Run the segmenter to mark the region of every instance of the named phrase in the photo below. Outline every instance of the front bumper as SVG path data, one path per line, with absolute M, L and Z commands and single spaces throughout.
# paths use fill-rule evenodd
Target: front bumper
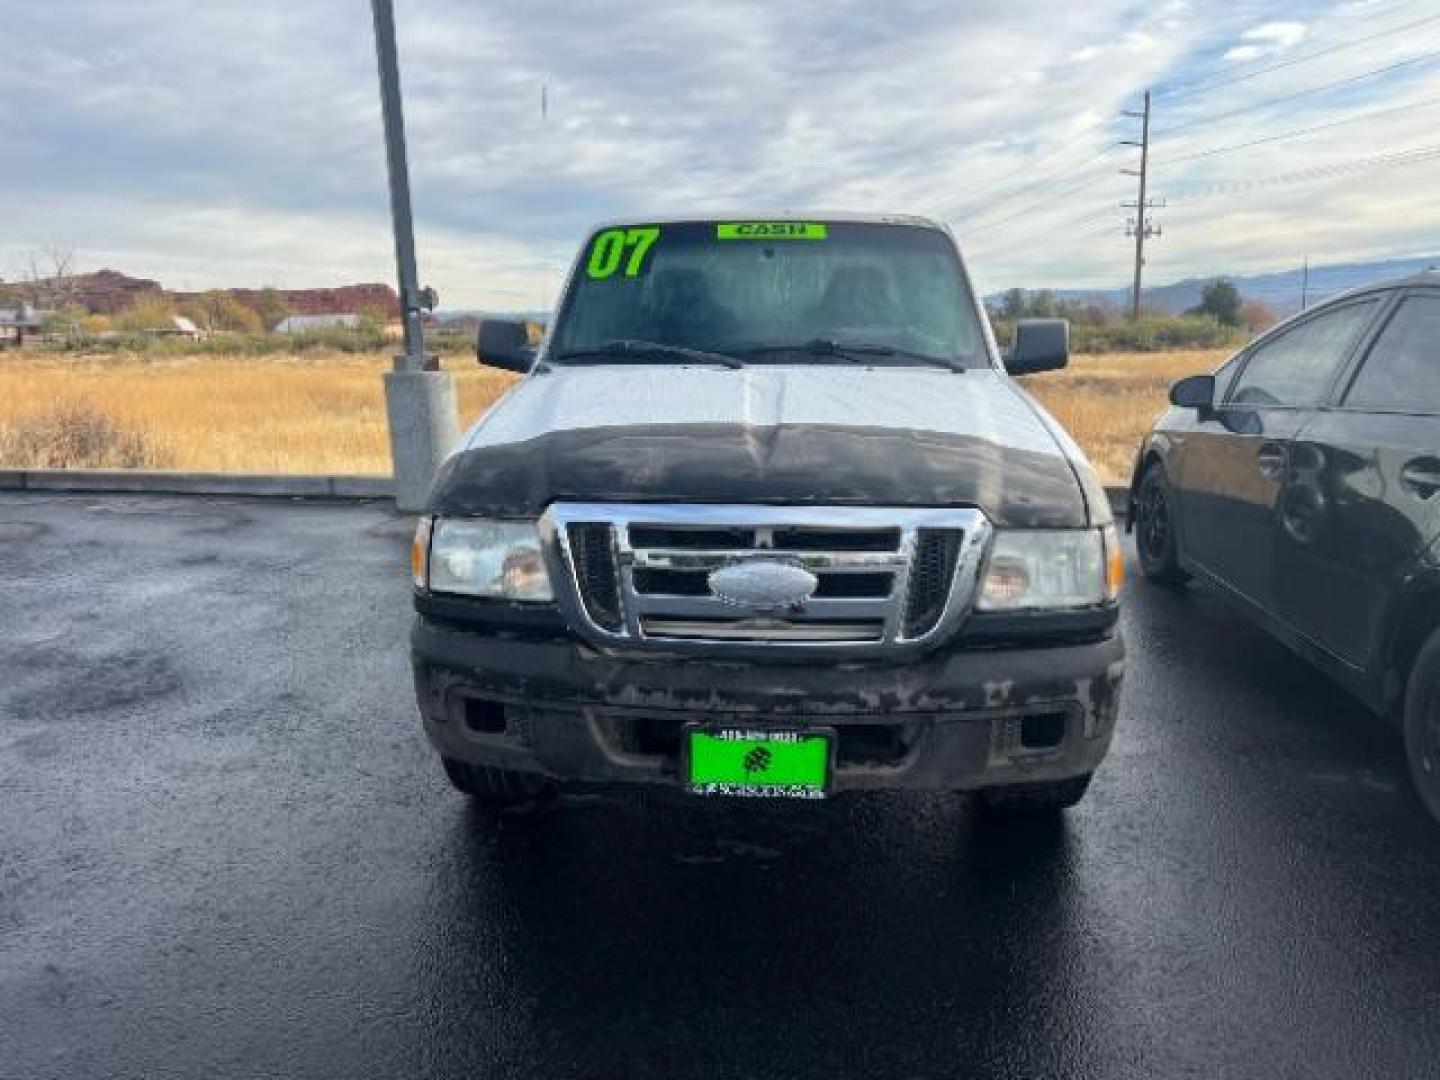
M 773 664 L 688 658 L 609 656 L 569 639 L 509 632 L 488 633 L 420 615 L 411 634 L 415 685 L 426 734 L 441 755 L 469 763 L 536 773 L 569 782 L 679 784 L 679 742 L 683 725 L 694 721 L 832 727 L 838 740 L 834 789 L 903 788 L 954 790 L 1058 780 L 1093 772 L 1108 750 L 1117 713 L 1124 663 L 1119 632 L 1082 644 L 1019 648 L 945 649 L 905 663 Z

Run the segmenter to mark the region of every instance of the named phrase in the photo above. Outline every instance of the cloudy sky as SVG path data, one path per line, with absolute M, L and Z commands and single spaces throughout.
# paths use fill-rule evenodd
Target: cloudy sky
M 1006 4 L 859 0 L 396 0 L 422 275 L 449 307 L 533 308 L 552 295 L 587 224 L 603 217 L 689 209 L 777 208 L 888 209 L 932 214 L 955 227 L 982 287 L 1123 285 L 1130 259 L 1119 202 L 1131 197 L 1132 121 L 1119 115 L 1154 87 L 1154 194 L 1167 198 L 1148 280 L 1283 268 L 1299 262 L 1440 253 L 1440 0 L 1241 0 L 1010 0 Z M 7 8 L 0 79 L 0 276 L 18 276 L 25 251 L 52 244 L 74 249 L 82 270 L 111 266 L 179 288 L 269 284 L 298 287 L 393 278 L 369 4 L 362 0 L 52 0 Z

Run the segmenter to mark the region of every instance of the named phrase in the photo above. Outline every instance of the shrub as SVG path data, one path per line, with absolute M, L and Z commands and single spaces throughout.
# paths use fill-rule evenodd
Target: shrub
M 181 308 L 181 313 L 192 320 L 199 327 L 209 332 L 214 330 L 259 333 L 265 329 L 261 314 L 222 290 L 211 290 L 185 303 Z
M 1072 323 L 1071 347 L 1075 353 L 1152 352 L 1180 349 L 1220 349 L 1238 346 L 1249 338 L 1243 328 L 1225 326 L 1207 316 L 1185 315 L 1146 315 L 1137 322 L 1118 321 L 1098 326 Z M 1013 338 L 1013 323 L 1001 321 L 994 324 L 996 336 L 1002 345 L 1008 345 Z
M 168 328 L 172 326 L 172 320 L 176 313 L 174 305 L 161 294 L 146 294 L 139 297 L 128 307 L 112 316 L 111 323 L 116 330 L 125 331 L 141 331 Z
M 348 354 L 399 353 L 401 345 L 386 334 L 383 327 L 371 328 L 323 327 L 292 334 L 256 333 L 220 333 L 196 342 L 180 336 L 165 336 L 135 331 L 113 323 L 117 332 L 92 331 L 46 344 L 53 351 L 134 356 L 159 359 L 187 356 L 248 357 L 263 358 L 278 355 L 300 355 L 320 351 L 334 351 Z M 449 355 L 474 354 L 474 339 L 467 334 L 436 328 L 426 330 L 426 346 L 429 351 Z
M 168 464 L 169 455 L 144 433 L 128 429 L 86 401 L 60 403 L 45 411 L 22 417 L 11 424 L 0 428 L 0 465 L 23 468 L 160 468 Z

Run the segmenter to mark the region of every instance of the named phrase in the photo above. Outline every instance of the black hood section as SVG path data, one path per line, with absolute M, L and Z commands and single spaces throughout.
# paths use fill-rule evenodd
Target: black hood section
M 879 506 L 980 507 L 996 525 L 1012 527 L 1082 527 L 1088 524 L 1086 501 L 1071 465 L 1057 447 L 1053 454 L 1017 449 L 974 436 L 878 428 L 820 425 L 784 425 L 760 428 L 728 423 L 591 428 L 554 431 L 529 440 L 462 450 L 445 461 L 431 489 L 429 511 L 447 515 L 538 516 L 552 502 L 750 503 Z

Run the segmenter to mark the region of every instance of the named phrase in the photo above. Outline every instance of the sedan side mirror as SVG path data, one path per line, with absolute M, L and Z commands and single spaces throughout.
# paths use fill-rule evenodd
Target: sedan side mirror
M 1179 408 L 1190 408 L 1197 409 L 1203 414 L 1213 409 L 1216 385 L 1215 376 L 1206 374 L 1188 377 L 1179 381 L 1172 386 L 1169 393 L 1169 399 L 1172 405 Z
M 1012 375 L 1021 375 L 1061 369 L 1067 365 L 1069 356 L 1069 321 L 1064 319 L 1025 319 L 1016 324 L 1013 345 L 1005 361 L 1006 371 Z
M 479 324 L 476 348 L 478 361 L 482 364 L 510 371 L 525 372 L 531 367 L 535 352 L 530 344 L 527 326 L 523 321 L 504 319 L 485 319 Z

